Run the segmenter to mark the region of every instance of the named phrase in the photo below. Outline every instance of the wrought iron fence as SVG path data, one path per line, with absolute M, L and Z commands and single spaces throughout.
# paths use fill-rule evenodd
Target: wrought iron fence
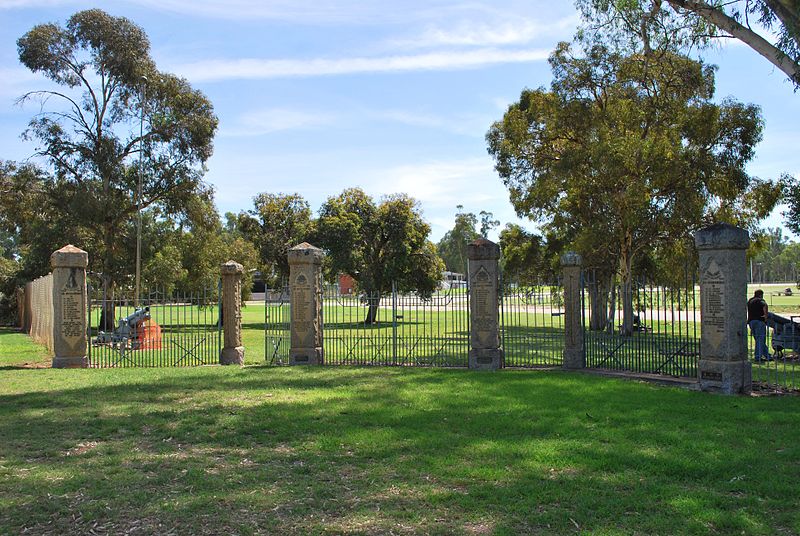
M 288 365 L 289 361 L 290 339 L 291 335 L 290 316 L 290 287 L 287 283 L 277 288 L 265 290 L 265 358 L 268 365 Z
M 696 378 L 700 353 L 699 289 L 693 276 L 688 270 L 683 284 L 667 286 L 650 283 L 642 279 L 635 279 L 629 290 L 622 285 L 603 284 L 594 271 L 585 271 L 583 277 L 583 320 L 585 332 L 586 367 L 593 368 Z M 626 313 L 632 317 L 626 320 Z
M 800 316 L 794 315 L 788 315 L 784 317 L 788 324 L 777 325 L 773 320 L 769 322 L 767 345 L 771 355 L 768 361 L 755 362 L 754 357 L 755 344 L 753 338 L 747 329 L 749 359 L 752 363 L 752 378 L 754 387 L 761 390 L 774 391 L 800 390 Z
M 218 364 L 222 341 L 221 304 L 221 285 L 198 291 L 166 293 L 162 290 L 155 289 L 134 300 L 133 293 L 119 290 L 111 293 L 101 285 L 94 286 L 90 283 L 87 288 L 89 297 L 87 310 L 88 360 L 90 367 L 170 367 Z
M 563 362 L 564 334 L 564 303 L 563 288 L 559 280 L 549 283 L 541 283 L 529 286 L 522 286 L 512 283 L 501 285 L 500 315 L 501 323 L 501 340 L 504 351 L 504 367 L 535 367 L 560 366 Z
M 448 289 L 427 296 L 414 293 L 402 294 L 395 289 L 387 295 L 372 293 L 341 294 L 336 286 L 326 287 L 323 296 L 323 327 L 324 363 L 328 365 L 365 365 L 466 367 L 468 363 L 469 339 L 469 297 L 466 289 Z

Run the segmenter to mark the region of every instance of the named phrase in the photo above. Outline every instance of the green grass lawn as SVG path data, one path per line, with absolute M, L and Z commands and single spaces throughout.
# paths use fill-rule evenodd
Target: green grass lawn
M 45 346 L 34 343 L 28 335 L 19 332 L 16 328 L 4 327 L 0 326 L 0 367 L 27 366 L 42 366 L 49 365 L 52 361 Z
M 663 534 L 788 534 L 800 532 L 800 434 L 798 397 L 764 398 L 726 397 L 580 374 L 515 372 L 483 373 L 437 369 L 204 367 L 189 369 L 56 370 L 48 369 L 0 370 L 0 533 L 5 534 L 222 534 L 530 534 L 534 533 Z

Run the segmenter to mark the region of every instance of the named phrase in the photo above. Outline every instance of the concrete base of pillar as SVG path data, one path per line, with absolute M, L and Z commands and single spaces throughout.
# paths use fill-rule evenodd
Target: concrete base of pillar
M 502 349 L 476 349 L 474 348 L 469 351 L 468 363 L 469 369 L 480 370 L 495 370 L 503 368 L 504 354 Z
M 85 356 L 81 357 L 64 357 L 54 356 L 52 363 L 52 368 L 88 368 L 88 361 Z
M 222 348 L 220 355 L 220 365 L 244 365 L 244 354 L 245 348 L 242 346 L 238 347 Z
M 705 391 L 719 392 L 725 394 L 749 394 L 752 389 L 752 364 L 748 361 L 725 361 L 701 359 L 698 365 L 700 390 Z
M 294 348 L 290 349 L 289 364 L 292 365 L 321 365 L 323 362 L 323 350 L 320 346 L 316 348 Z
M 562 368 L 569 370 L 576 370 L 585 368 L 585 358 L 583 349 L 568 349 L 570 348 L 564 350 Z

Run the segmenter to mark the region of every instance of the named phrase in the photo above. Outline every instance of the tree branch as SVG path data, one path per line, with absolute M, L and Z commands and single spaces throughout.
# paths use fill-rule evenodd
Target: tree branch
M 714 7 L 706 2 L 698 0 L 666 0 L 677 11 L 681 9 L 691 12 L 697 15 L 746 44 L 787 75 L 796 85 L 800 86 L 800 64 L 794 61 L 778 48 L 756 33 L 740 23 L 723 11 Z

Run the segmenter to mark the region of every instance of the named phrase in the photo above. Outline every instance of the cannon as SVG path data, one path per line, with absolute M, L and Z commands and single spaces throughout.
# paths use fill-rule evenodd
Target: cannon
M 108 344 L 119 345 L 126 348 L 130 342 L 130 348 L 134 350 L 138 349 L 140 345 L 139 336 L 139 327 L 142 323 L 151 318 L 149 307 L 135 309 L 133 313 L 122 319 L 120 319 L 117 328 L 111 333 L 100 331 L 94 342 L 97 344 Z
M 781 358 L 785 357 L 785 351 L 800 352 L 800 317 L 794 316 L 788 318 L 769 312 L 767 323 L 773 330 L 771 345 L 777 357 Z

